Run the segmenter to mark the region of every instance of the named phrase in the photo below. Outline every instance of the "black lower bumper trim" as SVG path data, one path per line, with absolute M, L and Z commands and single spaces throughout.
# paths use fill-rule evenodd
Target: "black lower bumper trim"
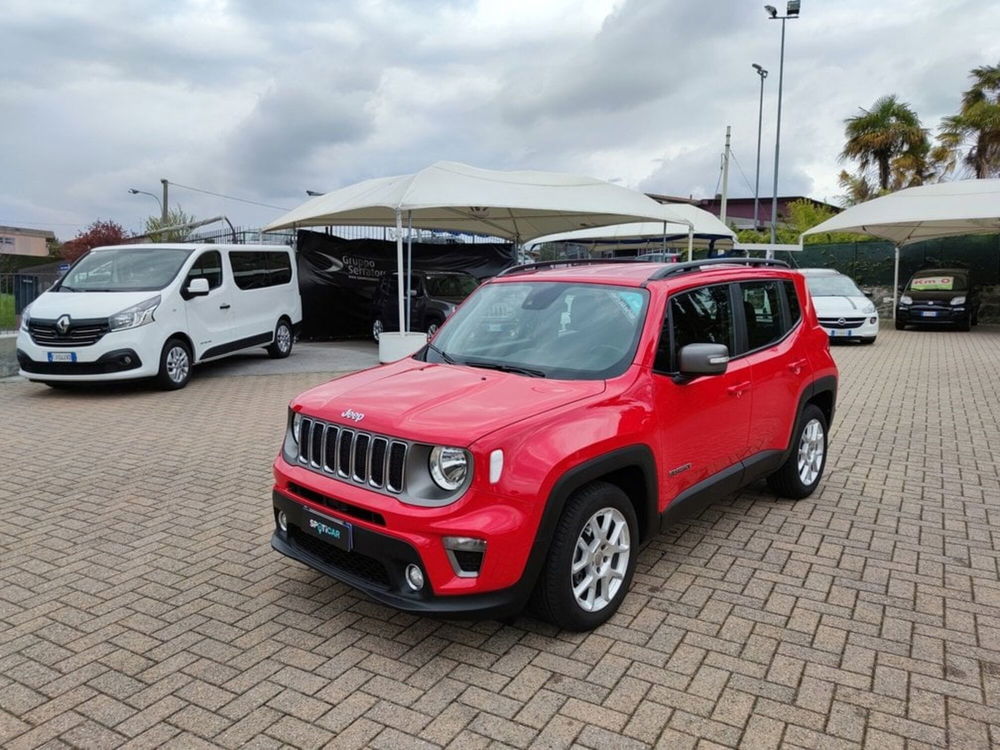
M 25 372 L 34 375 L 87 375 L 110 374 L 141 368 L 142 363 L 135 351 L 130 349 L 123 349 L 107 352 L 94 362 L 58 362 L 36 361 L 32 359 L 22 350 L 18 349 L 16 353 L 19 367 Z
M 456 596 L 435 596 L 429 593 L 417 594 L 407 589 L 403 576 L 406 565 L 412 563 L 423 566 L 418 553 L 408 544 L 394 537 L 374 532 L 356 525 L 353 529 L 353 548 L 351 552 L 339 550 L 302 532 L 305 508 L 276 490 L 272 494 L 275 511 L 284 510 L 288 519 L 289 533 L 282 532 L 277 526 L 270 541 L 273 549 L 316 570 L 357 589 L 379 603 L 419 615 L 461 619 L 498 619 L 518 614 L 524 607 L 530 594 L 529 587 L 517 586 L 494 592 Z M 384 578 L 375 567 L 380 565 L 384 571 Z

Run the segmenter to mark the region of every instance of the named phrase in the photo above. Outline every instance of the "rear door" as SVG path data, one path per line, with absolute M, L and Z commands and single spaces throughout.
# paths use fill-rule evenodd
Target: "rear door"
M 684 345 L 695 343 L 714 343 L 726 345 L 731 353 L 737 349 L 736 297 L 734 284 L 725 283 L 698 287 L 673 294 L 667 302 L 654 369 L 654 395 L 663 461 L 660 472 L 661 497 L 668 503 L 678 495 L 706 481 L 738 481 L 742 474 L 741 461 L 746 456 L 752 404 L 751 371 L 748 361 L 738 359 L 731 361 L 724 374 L 684 379 L 677 372 L 678 352 Z

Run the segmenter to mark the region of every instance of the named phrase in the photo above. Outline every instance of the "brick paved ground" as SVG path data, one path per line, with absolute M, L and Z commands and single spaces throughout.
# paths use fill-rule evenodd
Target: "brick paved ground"
M 313 375 L 195 379 L 186 391 L 170 394 L 137 389 L 65 394 L 27 383 L 0 384 L 0 744 L 6 748 L 150 746 L 451 747 L 713 747 L 892 748 L 985 747 L 1000 745 L 1000 484 L 1000 406 L 1000 329 L 964 333 L 884 331 L 875 347 L 835 347 L 844 378 L 831 460 L 821 493 L 797 504 L 773 499 L 758 488 L 727 499 L 651 544 L 641 555 L 633 592 L 610 624 L 591 634 L 563 634 L 524 617 L 513 625 L 440 623 L 386 610 L 270 550 L 269 460 L 277 448 L 288 398 L 321 378 Z

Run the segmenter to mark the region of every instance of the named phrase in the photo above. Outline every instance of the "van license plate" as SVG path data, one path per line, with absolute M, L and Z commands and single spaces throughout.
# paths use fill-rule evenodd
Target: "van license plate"
M 343 550 L 348 551 L 352 550 L 352 525 L 330 517 L 305 510 L 304 515 L 304 521 L 305 531 L 317 538 Z
M 48 362 L 77 362 L 77 356 L 75 352 L 48 352 Z

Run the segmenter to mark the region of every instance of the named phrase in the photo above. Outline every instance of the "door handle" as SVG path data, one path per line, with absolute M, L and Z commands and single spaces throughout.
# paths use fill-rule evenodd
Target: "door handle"
M 807 359 L 800 359 L 788 365 L 788 368 L 793 374 L 798 375 L 807 364 Z
M 727 392 L 732 395 L 738 398 L 750 387 L 751 383 L 749 381 L 745 381 L 732 386 L 727 388 Z
M 223 310 L 230 309 L 231 305 L 227 303 L 220 305 L 219 309 Z

